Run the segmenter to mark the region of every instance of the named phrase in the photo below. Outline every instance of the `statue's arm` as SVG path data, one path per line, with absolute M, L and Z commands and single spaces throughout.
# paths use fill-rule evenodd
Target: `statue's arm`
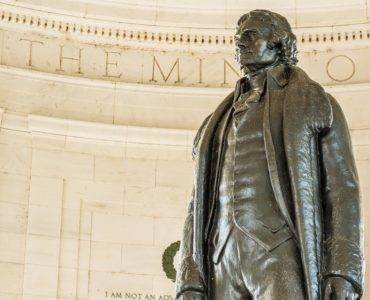
M 184 226 L 180 249 L 179 267 L 177 272 L 176 281 L 176 299 L 186 300 L 204 299 L 205 290 L 205 286 L 201 277 L 198 267 L 194 261 L 193 256 L 193 240 L 194 224 L 193 220 L 194 214 L 194 204 L 195 198 L 194 187 L 193 189 L 191 199 L 185 221 Z M 194 139 L 192 152 L 193 158 L 196 161 L 198 154 L 198 145 L 205 126 L 210 116 L 208 116 L 203 122 L 198 131 Z
M 360 208 L 360 197 L 358 177 L 353 155 L 348 127 L 343 113 L 338 103 L 332 96 L 328 95 L 331 104 L 333 120 L 330 128 L 323 132 L 319 139 L 319 145 L 321 157 L 322 190 L 323 200 L 324 241 L 323 242 L 323 278 L 326 279 L 330 277 L 342 277 L 351 283 L 354 287 L 357 293 L 361 295 L 363 290 L 363 260 L 362 237 L 363 232 Z
M 193 251 L 193 223 L 194 201 L 194 190 L 192 196 L 184 226 L 180 249 L 179 267 L 177 272 L 176 281 L 176 299 L 193 299 L 186 296 L 194 293 L 199 293 L 204 294 L 205 288 L 202 280 L 197 266 L 194 260 L 192 255 Z

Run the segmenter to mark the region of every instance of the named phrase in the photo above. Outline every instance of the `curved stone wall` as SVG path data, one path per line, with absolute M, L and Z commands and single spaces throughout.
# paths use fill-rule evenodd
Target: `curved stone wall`
M 193 163 L 191 159 L 191 144 L 199 124 L 233 88 L 239 74 L 233 59 L 233 38 L 235 23 L 241 13 L 251 9 L 264 7 L 284 14 L 291 23 L 298 40 L 300 66 L 338 100 L 348 119 L 362 188 L 365 225 L 365 253 L 370 249 L 366 222 L 369 217 L 370 167 L 370 100 L 369 54 L 370 28 L 367 1 L 322 1 L 232 1 L 116 0 L 19 0 L 2 0 L 0 6 L 0 299 L 48 300 L 53 299 L 172 299 L 173 285 L 166 263 L 174 257 L 163 257 L 166 249 L 180 238 L 193 178 Z

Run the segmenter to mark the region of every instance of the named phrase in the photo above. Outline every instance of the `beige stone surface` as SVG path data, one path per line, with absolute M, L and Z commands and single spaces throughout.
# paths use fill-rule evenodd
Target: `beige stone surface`
M 0 277 L 0 287 L 1 293 L 8 294 L 22 294 L 23 279 L 24 269 L 24 264 L 5 262 L 1 262 L 0 264 L 1 268 Z

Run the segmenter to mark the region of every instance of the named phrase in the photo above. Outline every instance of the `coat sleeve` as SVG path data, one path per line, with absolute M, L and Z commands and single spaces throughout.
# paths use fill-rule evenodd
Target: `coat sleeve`
M 183 230 L 183 234 L 181 242 L 180 251 L 179 265 L 176 277 L 176 300 L 184 293 L 188 291 L 193 291 L 203 293 L 205 293 L 205 286 L 200 274 L 198 267 L 194 261 L 193 256 L 193 239 L 194 221 L 193 223 L 194 215 L 194 201 L 196 201 L 194 194 L 194 187 L 193 189 L 190 202 Z M 208 116 L 204 121 L 198 131 L 194 139 L 192 152 L 193 160 L 196 161 L 198 154 L 198 144 L 203 132 L 204 127 L 210 116 Z
M 363 235 L 363 227 L 361 219 L 360 204 L 360 196 L 358 178 L 352 150 L 349 132 L 344 115 L 337 101 L 330 95 L 328 95 L 332 109 L 332 125 L 320 136 L 321 156 L 321 167 L 322 183 L 324 234 L 323 247 L 323 278 L 334 276 L 340 276 L 352 283 L 356 290 L 361 295 L 363 292 L 363 247 L 362 243 Z

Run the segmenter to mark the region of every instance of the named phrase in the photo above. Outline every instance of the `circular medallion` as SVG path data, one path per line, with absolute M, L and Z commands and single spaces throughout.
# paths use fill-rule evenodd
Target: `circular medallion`
M 349 57 L 345 55 L 338 55 L 333 57 L 327 62 L 326 69 L 327 75 L 333 80 L 339 82 L 343 82 L 348 80 L 352 78 L 355 73 L 355 69 L 356 69 L 354 61 Z

